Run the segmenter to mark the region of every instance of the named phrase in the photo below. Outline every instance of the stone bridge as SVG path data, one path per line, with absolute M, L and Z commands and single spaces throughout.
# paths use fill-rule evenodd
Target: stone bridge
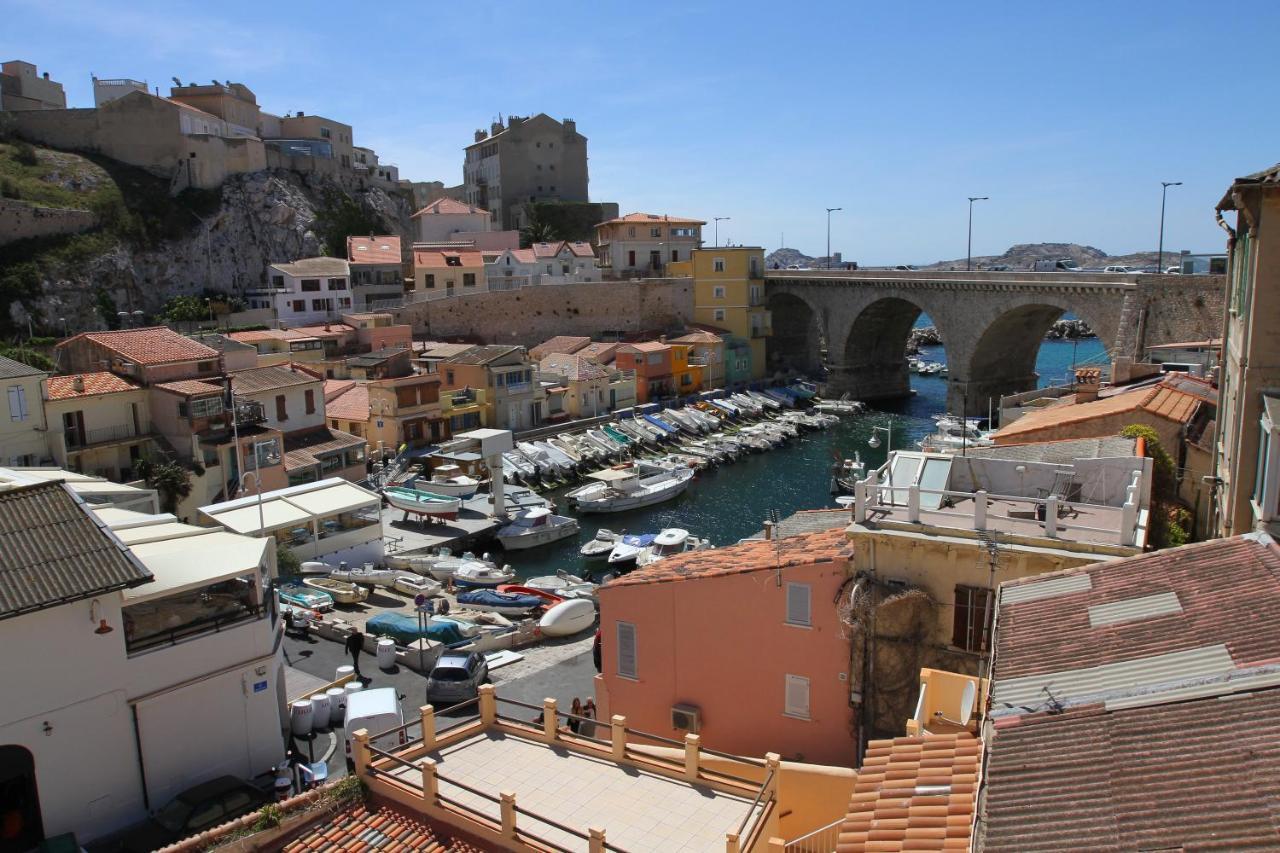
M 1039 347 L 1051 325 L 1067 311 L 1090 324 L 1112 358 L 1124 356 L 1140 359 L 1148 345 L 1220 337 L 1225 283 L 1222 276 L 1130 275 L 1079 273 L 791 270 L 767 272 L 765 294 L 773 325 L 767 351 L 771 367 L 793 367 L 817 374 L 826 368 L 828 394 L 850 393 L 855 399 L 874 400 L 900 397 L 910 393 L 905 349 L 909 332 L 922 312 L 933 321 L 945 346 L 949 368 L 948 409 L 985 415 L 989 399 L 1036 387 L 1035 365 Z

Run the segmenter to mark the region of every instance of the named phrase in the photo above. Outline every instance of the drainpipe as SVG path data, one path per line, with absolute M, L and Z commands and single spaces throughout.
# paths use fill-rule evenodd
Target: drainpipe
M 139 718 L 136 704 L 130 706 L 135 740 L 135 749 L 140 777 L 145 812 L 150 812 L 150 805 L 144 758 L 142 748 Z

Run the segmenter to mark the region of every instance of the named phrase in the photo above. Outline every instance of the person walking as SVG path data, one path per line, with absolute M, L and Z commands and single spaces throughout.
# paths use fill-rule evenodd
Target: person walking
M 594 738 L 596 731 L 596 726 L 597 710 L 593 699 L 588 699 L 583 708 L 583 716 L 588 719 L 582 722 L 580 728 L 580 734 L 585 737 Z
M 580 720 L 576 718 L 583 716 L 583 707 L 579 698 L 575 697 L 572 702 L 568 725 L 571 732 L 575 734 L 579 733 L 580 725 Z
M 352 663 L 356 676 L 362 678 L 359 663 L 360 654 L 363 649 L 364 635 L 360 629 L 356 627 L 346 641 L 345 646 L 345 650 L 352 655 Z

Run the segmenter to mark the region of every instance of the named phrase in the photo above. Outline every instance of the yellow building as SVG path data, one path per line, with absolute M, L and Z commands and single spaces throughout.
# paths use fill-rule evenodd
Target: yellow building
M 668 342 L 671 351 L 672 379 L 676 395 L 683 397 L 703 391 L 705 385 L 704 381 L 707 363 L 705 358 L 693 354 L 693 344 Z
M 771 313 L 765 309 L 764 284 L 764 256 L 762 248 L 734 246 L 697 249 L 692 254 L 692 270 L 695 287 L 694 318 L 696 322 L 716 327 L 749 341 L 751 352 L 751 379 L 763 378 L 765 370 L 765 340 L 771 333 Z

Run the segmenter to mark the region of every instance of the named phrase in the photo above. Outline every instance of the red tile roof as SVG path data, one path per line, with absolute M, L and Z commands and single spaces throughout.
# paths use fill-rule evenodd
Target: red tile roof
M 368 385 L 352 383 L 352 387 L 343 391 L 332 399 L 326 394 L 325 414 L 327 418 L 334 419 L 365 422 L 370 418 Z
M 47 381 L 47 397 L 50 401 L 126 392 L 138 390 L 140 386 L 109 372 L 93 372 L 83 374 L 50 376 Z M 79 391 L 75 389 L 76 378 L 83 381 L 83 390 Z
M 136 329 L 80 333 L 57 344 L 58 349 L 71 345 L 83 339 L 91 341 L 109 349 L 128 361 L 144 365 L 151 365 L 194 360 L 218 359 L 218 351 L 184 336 L 164 326 Z
M 1028 413 L 998 431 L 995 436 L 998 443 L 1005 443 L 1001 440 L 1014 437 L 1022 441 L 1029 440 L 1029 436 L 1054 433 L 1062 425 L 1089 421 L 1126 413 L 1141 411 L 1178 423 L 1187 423 L 1192 419 L 1199 405 L 1203 400 L 1202 393 L 1189 393 L 1178 386 L 1162 382 L 1156 386 L 1120 393 L 1088 402 L 1076 403 L 1070 398 L 1065 402 Z
M 870 742 L 863 765 L 858 771 L 846 817 L 841 825 L 836 848 L 839 853 L 861 853 L 865 851 L 942 850 L 968 851 L 980 768 L 981 742 L 968 732 L 907 737 Z
M 449 198 L 439 198 L 413 214 L 411 218 L 417 218 L 424 215 L 450 215 L 483 214 L 488 215 L 488 211 L 472 205 Z
M 337 430 L 324 427 L 304 433 L 285 436 L 284 468 L 287 472 L 320 464 L 320 455 L 330 454 L 334 451 L 341 450 L 366 444 L 365 439 Z
M 612 580 L 605 587 L 612 588 L 631 585 L 668 582 L 720 576 L 842 560 L 847 547 L 844 532 L 844 528 L 794 536 L 775 541 L 759 540 L 721 548 L 690 552 L 666 558 Z
M 226 389 L 223 385 L 199 380 L 182 380 L 178 381 L 157 384 L 152 387 L 189 397 L 206 395 L 213 393 L 224 393 Z
M 235 392 L 249 394 L 293 386 L 304 385 L 320 382 L 320 377 L 290 363 L 283 365 L 273 365 L 236 371 L 230 374 Z
M 721 343 L 723 340 L 721 336 L 712 332 L 701 329 L 696 329 L 672 340 L 675 342 L 692 344 L 707 343 Z
M 347 244 L 348 262 L 358 264 L 401 264 L 401 240 L 399 236 L 386 235 L 384 236 L 358 237 L 348 237 Z
M 639 223 L 658 224 L 662 223 L 675 224 L 687 224 L 706 225 L 705 221 L 700 220 L 636 212 L 600 223 L 597 228 L 604 225 L 624 223 Z
M 357 328 L 344 323 L 331 323 L 326 325 L 302 326 L 295 327 L 293 331 L 305 337 L 325 339 L 326 338 L 334 339 L 356 334 Z
M 624 344 L 622 348 L 642 352 L 661 352 L 670 348 L 668 344 L 656 341 L 643 341 L 639 342 Z
M 538 360 L 553 354 L 568 354 L 575 353 L 589 345 L 591 341 L 589 337 L 579 336 L 555 336 L 532 348 L 529 352 L 531 358 Z
M 415 269 L 420 268 L 434 269 L 467 268 L 482 268 L 484 264 L 482 252 L 478 250 L 414 250 L 413 255 Z M 458 263 L 449 263 L 455 257 Z
M 595 257 L 595 250 L 591 243 L 583 241 L 574 241 L 566 243 L 573 255 L 577 257 Z
M 457 830 L 431 821 L 424 815 L 413 812 L 397 804 L 372 798 L 369 802 L 351 805 L 335 813 L 321 810 L 307 827 L 280 848 L 285 853 L 330 853 L 381 850 L 421 853 L 481 853 L 485 849 L 477 842 L 466 839 Z
M 554 353 L 542 359 L 539 365 L 539 369 L 546 372 L 566 375 L 567 381 L 582 381 L 607 378 L 610 373 L 595 360 L 574 354 Z
M 226 333 L 228 338 L 241 343 L 251 344 L 267 340 L 292 340 L 307 337 L 293 329 L 265 329 Z
M 555 242 L 544 242 L 532 244 L 531 248 L 537 258 L 555 257 L 565 245 L 563 241 Z
M 615 343 L 598 342 L 589 344 L 581 349 L 576 351 L 575 354 L 594 359 L 602 364 L 606 365 L 612 363 L 619 344 Z

